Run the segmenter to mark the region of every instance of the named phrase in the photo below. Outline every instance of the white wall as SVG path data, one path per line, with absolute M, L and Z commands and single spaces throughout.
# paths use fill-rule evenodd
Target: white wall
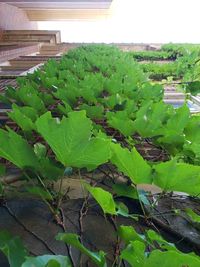
M 25 12 L 22 10 L 14 6 L 6 4 L 7 3 L 0 3 L 0 29 L 3 30 L 32 30 L 37 29 L 37 23 L 35 22 L 30 22 Z

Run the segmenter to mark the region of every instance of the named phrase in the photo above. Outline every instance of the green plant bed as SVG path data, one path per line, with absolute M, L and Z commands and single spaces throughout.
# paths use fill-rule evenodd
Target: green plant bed
M 85 201 L 94 198 L 94 207 L 102 211 L 96 215 L 101 222 L 95 224 L 95 228 L 100 227 L 102 220 L 112 224 L 115 237 L 122 242 L 122 247 L 115 246 L 114 260 L 110 260 L 107 248 L 101 247 L 90 249 L 74 232 L 81 236 L 82 232 L 66 228 L 66 233 L 57 235 L 56 239 L 62 241 L 89 257 L 95 266 L 105 267 L 110 265 L 120 267 L 124 265 L 150 267 L 160 267 L 162 262 L 172 262 L 173 267 L 187 266 L 194 267 L 199 266 L 200 260 L 196 254 L 184 254 L 159 236 L 159 232 L 139 237 L 134 228 L 124 227 L 125 221 L 120 225 L 114 224 L 123 217 L 137 227 L 140 219 L 155 230 L 153 219 L 149 211 L 159 208 L 159 200 L 174 191 L 182 195 L 187 194 L 192 200 L 199 196 L 200 188 L 199 116 L 192 117 L 188 107 L 184 105 L 177 109 L 163 102 L 163 86 L 150 83 L 140 64 L 134 61 L 130 55 L 111 46 L 91 45 L 72 50 L 59 61 L 51 60 L 40 69 L 24 78 L 19 78 L 17 89 L 8 87 L 0 98 L 2 102 L 13 107 L 8 113 L 9 121 L 0 130 L 0 155 L 1 159 L 0 172 L 1 181 L 0 185 L 1 205 L 4 212 L 10 216 L 5 204 L 10 196 L 34 196 L 40 199 L 48 209 L 49 221 L 53 220 L 56 228 L 62 232 L 64 221 L 62 208 L 68 195 L 68 190 L 64 191 L 64 180 L 76 174 L 82 188 Z M 48 256 L 29 258 L 22 245 L 17 258 L 12 252 L 18 246 L 9 234 L 1 232 L 0 250 L 7 256 L 11 267 L 29 267 L 33 262 L 36 267 L 79 267 L 68 257 Z M 20 187 L 14 187 L 3 181 L 9 165 L 15 166 L 20 172 Z M 148 158 L 138 148 L 144 141 L 151 144 L 150 150 L 155 147 L 161 153 Z M 197 227 L 200 213 L 192 206 L 191 210 L 184 211 L 189 218 L 184 223 L 189 220 L 193 227 Z M 159 188 L 160 198 L 152 200 L 141 188 L 155 187 Z M 182 218 L 177 207 L 169 211 L 175 216 Z M 81 210 L 87 220 L 87 204 Z M 21 207 L 19 211 L 25 216 L 28 209 Z M 100 182 L 96 178 L 100 171 L 104 175 Z M 140 213 L 133 213 L 138 205 Z M 105 244 L 107 234 L 101 238 Z M 129 202 L 121 201 L 128 196 Z M 76 225 L 79 220 L 74 213 Z M 38 219 L 42 219 L 42 210 Z M 48 225 L 45 221 L 45 226 L 48 232 Z M 57 191 L 52 185 L 57 184 Z M 81 200 L 76 200 L 77 206 Z M 80 215 L 80 208 L 76 211 Z
M 143 60 L 148 60 L 152 61 L 161 60 L 174 60 L 177 58 L 173 56 L 172 53 L 164 51 L 135 51 L 133 52 L 129 52 L 131 56 L 135 59 L 140 61 Z
M 141 64 L 141 66 L 144 72 L 148 74 L 150 79 L 159 81 L 165 79 L 166 79 L 169 77 L 173 77 L 173 79 L 177 80 L 182 78 L 181 74 L 177 73 L 177 63 L 175 60 L 175 62 L 163 64 L 155 63 L 145 63 Z

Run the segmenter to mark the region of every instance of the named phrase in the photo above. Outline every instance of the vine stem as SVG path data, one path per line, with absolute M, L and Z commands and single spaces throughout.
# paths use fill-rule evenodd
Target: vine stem
M 60 180 L 59 189 L 57 199 L 57 210 L 59 210 L 63 197 L 63 194 L 61 193 L 63 184 L 64 176 L 62 176 Z

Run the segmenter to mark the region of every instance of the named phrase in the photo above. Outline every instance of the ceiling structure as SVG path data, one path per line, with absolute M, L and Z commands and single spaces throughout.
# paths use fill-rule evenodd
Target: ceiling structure
M 59 1 L 51 0 L 34 0 L 36 1 L 30 0 L 14 0 L 16 1 L 8 0 L 0 0 L 0 2 L 2 2 L 13 5 L 20 8 L 27 9 L 107 9 L 109 8 L 112 1 L 113 0 L 72 0 L 57 0 Z
M 10 0 L 0 0 L 1 2 L 12 5 L 24 10 L 27 14 L 29 20 L 34 21 L 48 21 L 71 20 L 82 20 L 105 19 L 109 14 L 109 10 L 112 0 L 57 0 L 59 1 L 51 0 L 18 0 L 14 1 Z

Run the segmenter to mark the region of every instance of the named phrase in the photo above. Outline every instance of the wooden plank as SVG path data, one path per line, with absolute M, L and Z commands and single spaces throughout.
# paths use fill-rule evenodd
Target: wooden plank
M 29 19 L 29 20 L 34 21 L 53 21 L 74 20 L 95 20 L 104 19 L 108 17 L 110 13 L 108 9 L 48 9 L 43 9 L 45 10 L 39 9 L 40 10 L 35 9 L 29 10 L 27 8 L 26 12 Z

